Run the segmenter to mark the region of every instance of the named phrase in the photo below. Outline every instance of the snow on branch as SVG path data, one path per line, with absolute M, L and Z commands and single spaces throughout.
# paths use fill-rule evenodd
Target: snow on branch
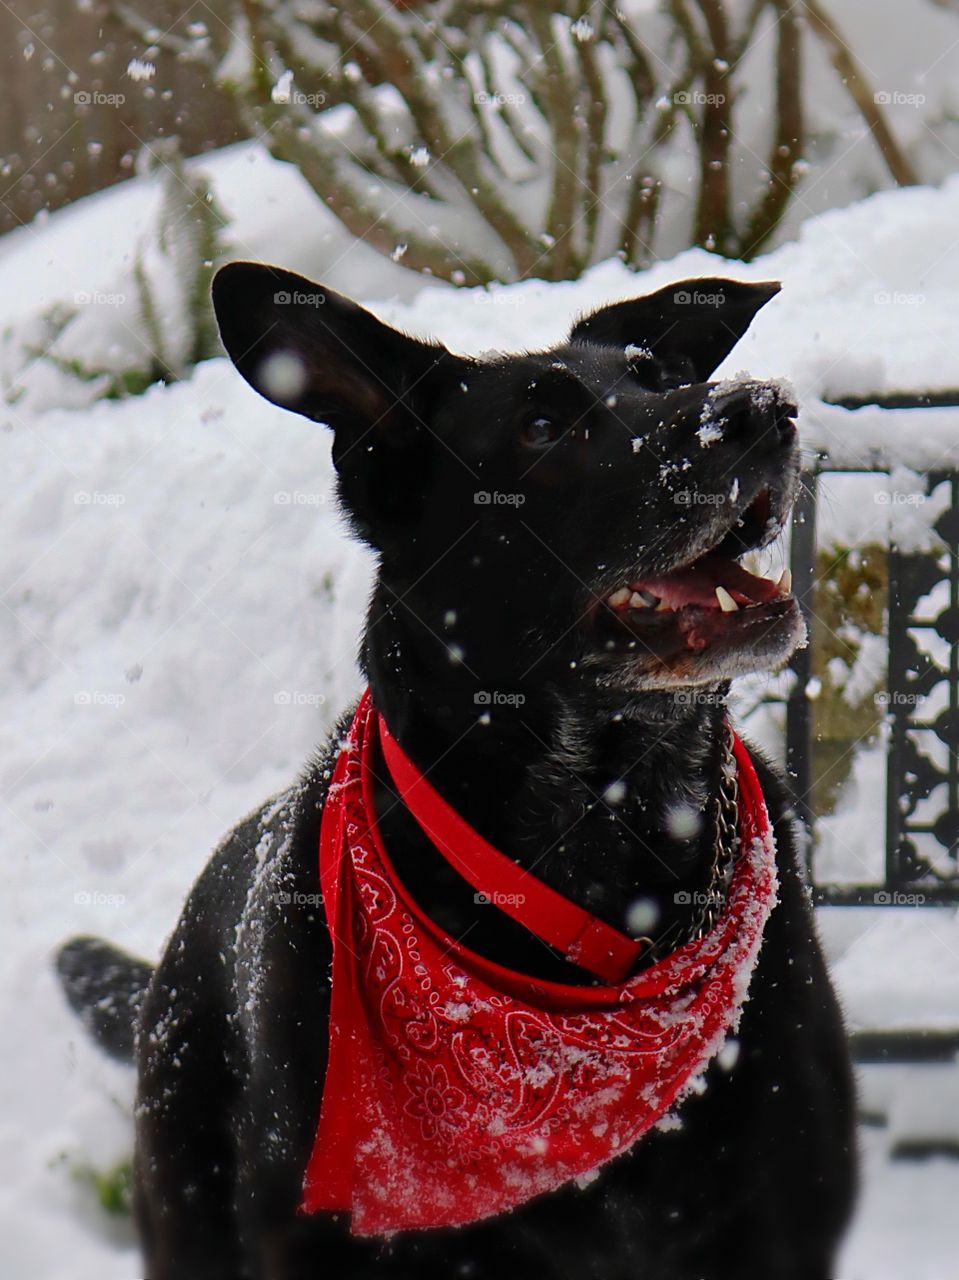
M 730 257 L 751 258 L 780 232 L 809 168 L 804 148 L 823 146 L 821 129 L 810 143 L 804 110 L 806 33 L 825 48 L 840 100 L 850 99 L 869 129 L 864 141 L 897 184 L 917 182 L 914 166 L 888 126 L 881 100 L 821 0 L 664 0 L 657 6 L 626 0 L 614 6 L 595 0 L 409 0 L 310 0 L 228 0 L 228 35 L 197 41 L 186 23 L 161 33 L 126 0 L 113 0 L 114 11 L 140 39 L 204 64 L 237 102 L 246 125 L 279 158 L 295 163 L 323 202 L 351 231 L 407 265 L 461 285 L 526 278 L 569 279 L 613 254 L 635 268 L 692 243 Z

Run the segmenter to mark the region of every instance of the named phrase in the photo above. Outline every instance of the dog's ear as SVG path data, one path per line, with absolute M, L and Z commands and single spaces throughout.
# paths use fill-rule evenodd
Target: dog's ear
M 778 282 L 747 282 L 716 278 L 700 278 L 677 282 L 644 297 L 612 304 L 585 317 L 573 327 L 569 341 L 624 347 L 630 345 L 648 350 L 667 370 L 682 372 L 690 382 L 705 382 L 747 330 L 757 312 L 781 290 Z
M 252 387 L 270 401 L 338 430 L 393 425 L 399 417 L 409 420 L 411 407 L 404 397 L 438 365 L 456 360 L 444 348 L 399 333 L 351 300 L 319 284 L 280 268 L 248 262 L 233 262 L 217 271 L 212 288 L 214 307 L 223 345 L 239 372 Z

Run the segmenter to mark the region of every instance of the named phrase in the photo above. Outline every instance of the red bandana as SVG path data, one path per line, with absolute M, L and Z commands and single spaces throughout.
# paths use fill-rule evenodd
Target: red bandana
M 302 1212 L 350 1211 L 354 1235 L 377 1235 L 403 1229 L 461 1225 L 505 1211 L 574 1179 L 588 1180 L 600 1166 L 625 1151 L 689 1092 L 737 1023 L 777 889 L 773 836 L 758 780 L 747 751 L 736 738 L 741 840 L 726 905 L 715 927 L 699 941 L 689 942 L 631 979 L 600 987 L 580 987 L 529 978 L 484 959 L 444 934 L 416 905 L 394 873 L 373 817 L 372 770 L 378 740 L 389 745 L 391 771 L 402 757 L 365 692 L 333 775 L 322 818 L 319 868 L 334 952 L 328 1062 L 317 1137 L 305 1176 Z M 546 886 L 527 876 L 536 899 Z

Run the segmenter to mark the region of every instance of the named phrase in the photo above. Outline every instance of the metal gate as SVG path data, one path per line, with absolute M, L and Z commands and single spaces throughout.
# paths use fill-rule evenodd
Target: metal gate
M 887 729 L 884 878 L 880 884 L 817 884 L 813 872 L 816 814 L 812 812 L 813 772 L 813 713 L 807 691 L 812 674 L 812 648 L 800 649 L 792 663 L 795 679 L 786 703 L 786 765 L 796 796 L 798 814 L 810 831 L 810 875 L 818 905 L 941 905 L 959 902 L 959 586 L 959 471 L 934 471 L 924 477 L 927 495 L 944 483 L 949 484 L 949 504 L 932 526 L 943 548 L 910 554 L 891 544 L 888 549 L 888 686 L 884 701 Z M 821 476 L 831 473 L 866 473 L 866 469 L 837 467 L 825 462 L 804 474 L 803 489 L 793 517 L 791 560 L 795 595 L 809 618 L 815 609 L 817 508 Z M 949 656 L 937 662 L 917 640 L 925 633 L 938 640 Z M 941 707 L 932 719 L 922 713 L 935 690 Z M 943 602 L 933 616 L 919 604 L 934 594 Z M 888 467 L 876 467 L 867 473 L 888 474 Z

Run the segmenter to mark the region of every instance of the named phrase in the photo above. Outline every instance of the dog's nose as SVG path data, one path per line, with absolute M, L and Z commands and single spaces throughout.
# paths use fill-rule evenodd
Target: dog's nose
M 704 409 L 703 421 L 720 430 L 725 438 L 744 437 L 757 438 L 771 433 L 782 442 L 789 442 L 795 436 L 798 408 L 791 394 L 780 383 L 756 381 L 738 381 L 733 385 L 720 383 L 709 393 Z

